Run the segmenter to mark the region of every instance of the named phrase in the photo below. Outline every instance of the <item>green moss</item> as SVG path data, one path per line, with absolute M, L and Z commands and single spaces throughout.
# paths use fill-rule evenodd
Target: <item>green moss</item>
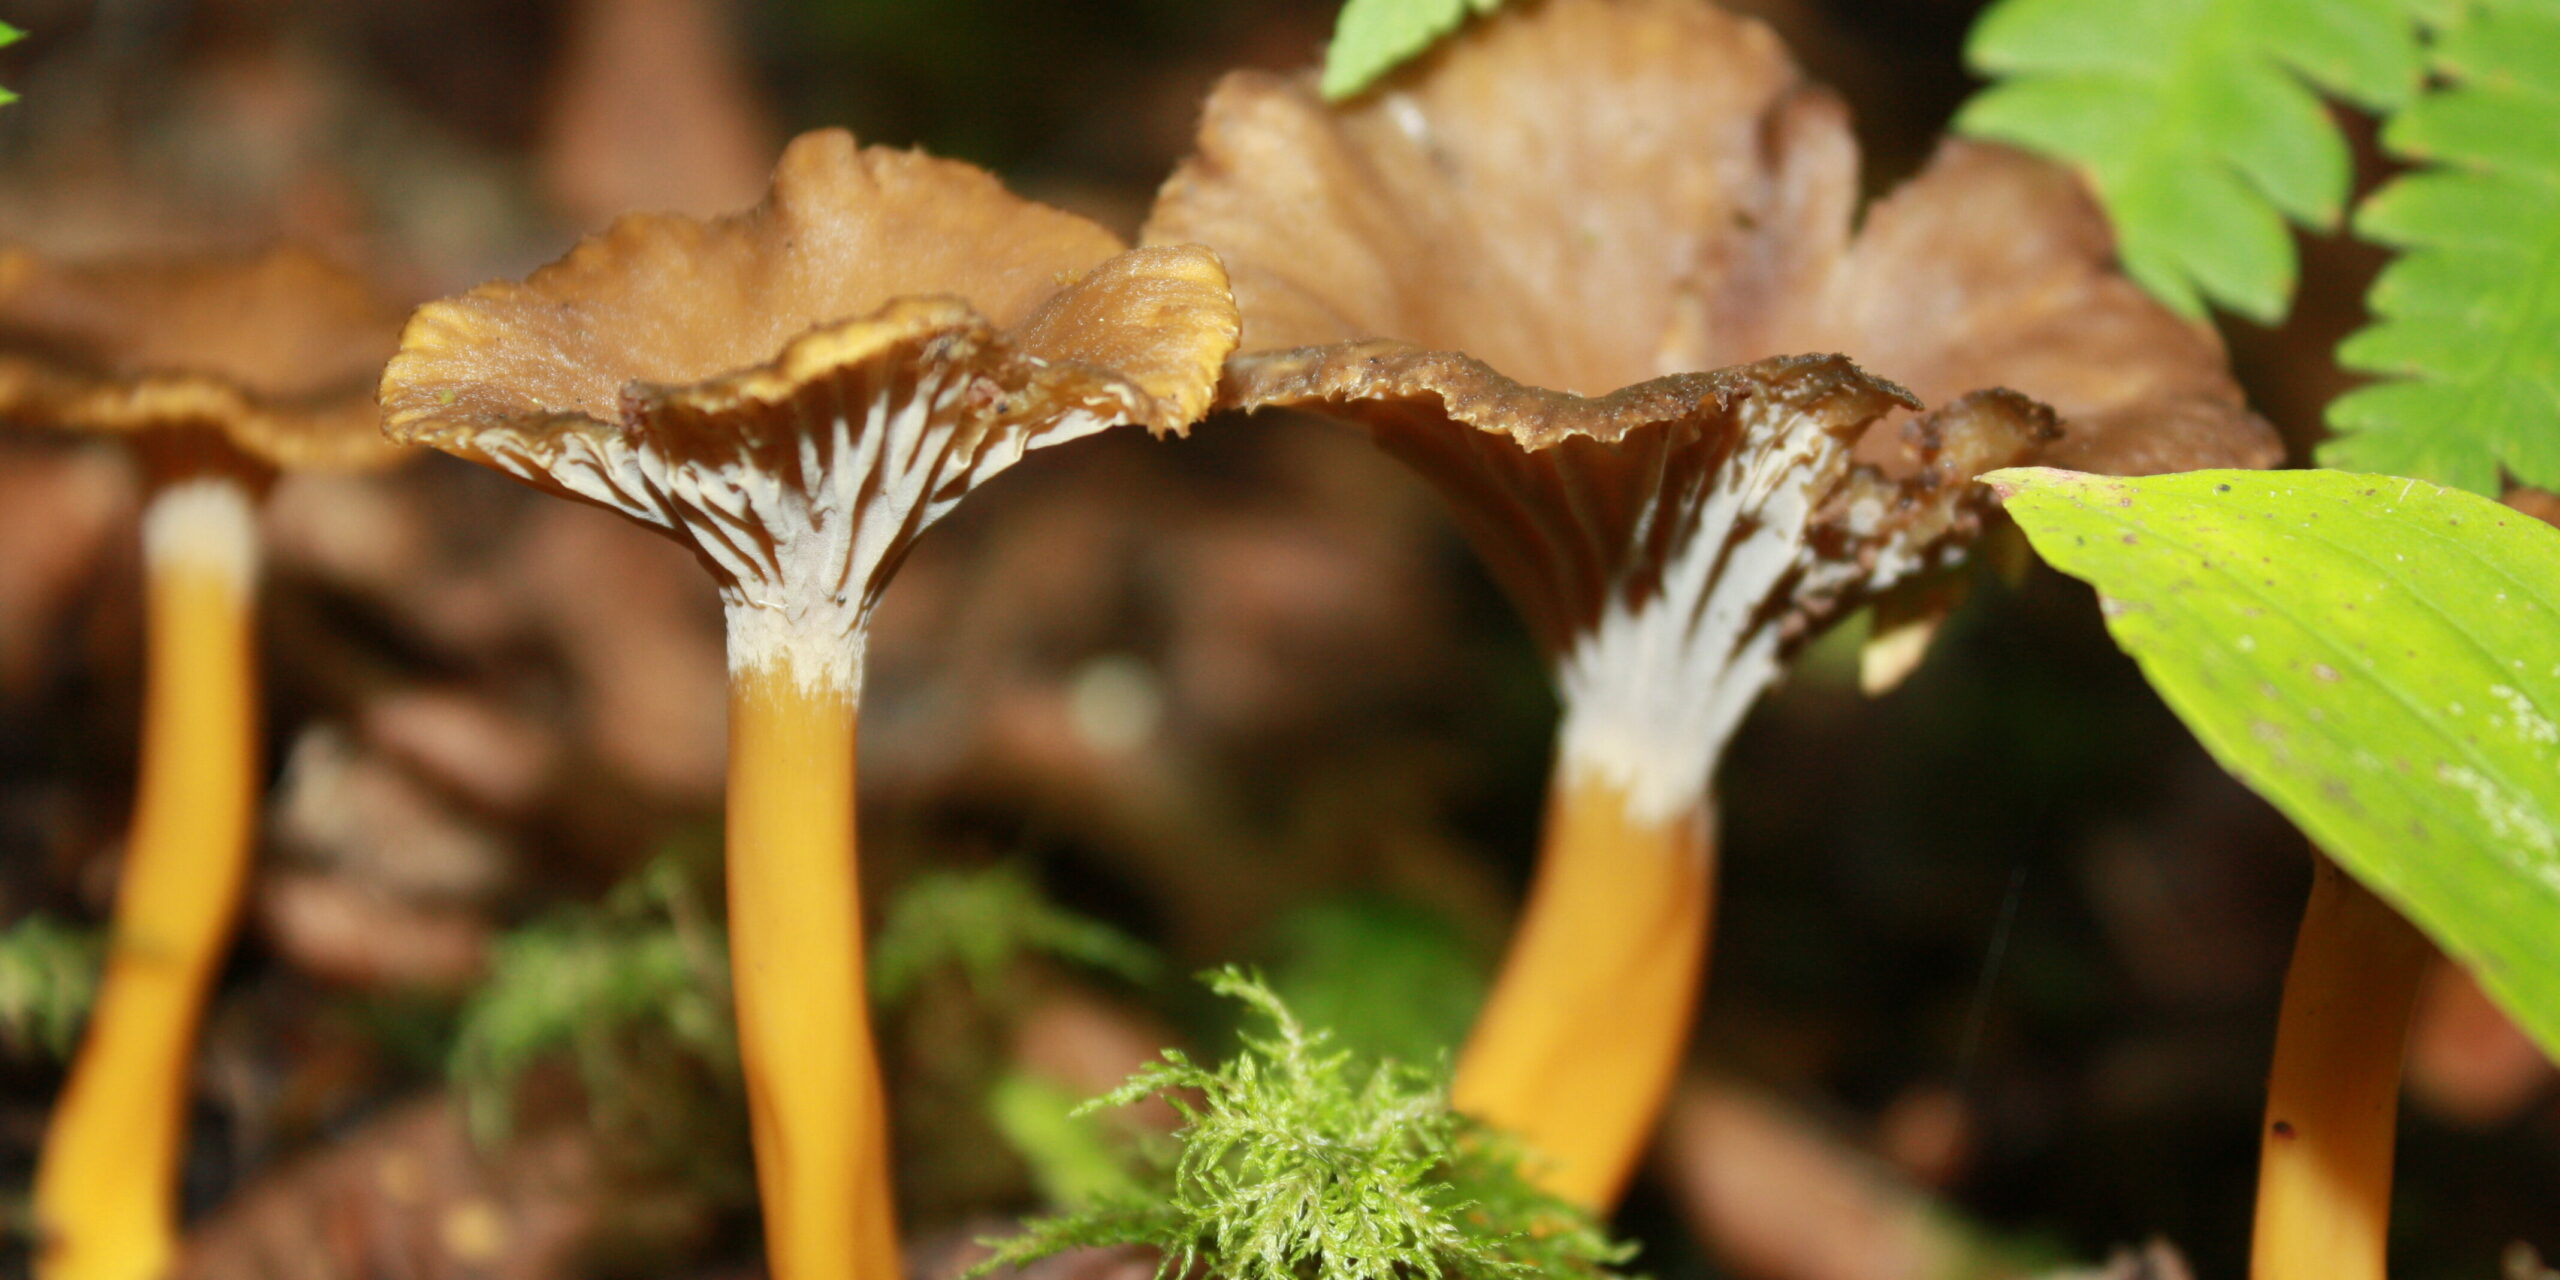
M 1184 1118 L 1169 1147 L 1146 1160 L 1136 1190 L 1101 1196 L 1075 1211 L 1031 1222 L 971 1275 L 1083 1247 L 1141 1245 L 1160 1251 L 1159 1280 L 1200 1270 L 1232 1280 L 1528 1280 L 1532 1277 L 1606 1276 L 1630 1255 L 1573 1207 L 1532 1187 L 1506 1144 L 1450 1108 L 1442 1075 L 1388 1060 L 1367 1065 L 1302 1024 L 1260 979 L 1229 968 L 1206 977 L 1213 991 L 1240 1002 L 1271 1031 L 1245 1037 L 1238 1056 L 1215 1067 L 1198 1066 L 1175 1049 L 1082 1111 L 1163 1098 Z
M 1031 954 L 1047 955 L 1139 982 L 1152 981 L 1161 966 L 1152 951 L 1120 931 L 1047 901 L 1026 871 L 1010 863 L 984 869 L 925 872 L 910 879 L 894 900 L 870 950 L 873 997 L 885 1007 L 904 1003 L 927 975 L 947 967 L 963 972 L 982 1001 L 993 999 L 1014 959 Z
M 0 1040 L 14 1049 L 34 1048 L 58 1057 L 68 1056 L 95 996 L 103 948 L 100 933 L 37 914 L 21 920 L 0 934 Z

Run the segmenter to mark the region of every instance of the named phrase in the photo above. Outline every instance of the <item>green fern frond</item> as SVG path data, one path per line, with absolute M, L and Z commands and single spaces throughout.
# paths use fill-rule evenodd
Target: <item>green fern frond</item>
M 1440 1074 L 1388 1061 L 1366 1066 L 1299 1021 L 1262 981 L 1230 968 L 1207 976 L 1212 990 L 1240 1002 L 1272 1031 L 1244 1037 L 1237 1058 L 1207 1068 L 1172 1050 L 1084 1111 L 1162 1097 L 1182 1115 L 1173 1153 L 1148 1169 L 1150 1190 L 1105 1196 L 1074 1212 L 1029 1223 L 1020 1235 L 993 1244 L 996 1252 L 973 1276 L 1080 1247 L 1140 1245 L 1160 1251 L 1159 1280 L 1203 1271 L 1226 1280 L 1507 1280 L 1608 1276 L 1632 1251 L 1611 1242 L 1579 1211 L 1529 1185 L 1510 1150 L 1450 1108 Z
M 963 973 L 983 999 L 1000 990 L 1007 966 L 1026 954 L 1047 955 L 1142 983 L 1155 979 L 1160 966 L 1152 950 L 1119 930 L 1051 903 L 1022 868 L 1005 864 L 981 870 L 936 870 L 915 875 L 897 894 L 870 949 L 873 997 L 885 1005 L 901 1004 L 927 975 L 950 966 Z
M 104 948 L 99 931 L 63 923 L 43 915 L 32 915 L 17 922 L 0 934 L 0 1041 L 14 1047 L 36 1047 L 57 1058 L 67 1056 L 94 1000 Z
M 2403 250 L 2374 284 L 2367 303 L 2376 321 L 2339 346 L 2342 364 L 2390 379 L 2349 392 L 2330 405 L 2329 424 L 2341 435 L 2320 450 L 2322 465 L 2419 477 L 2493 496 L 2501 489 L 2501 468 L 2529 486 L 2560 490 L 2560 219 L 2551 212 L 2560 206 L 2560 9 L 2545 0 L 2464 0 L 2449 6 L 2430 48 L 2437 81 L 2387 122 L 2385 147 L 2426 167 L 2388 183 L 2359 208 L 2354 224 L 2361 236 Z
M 1421 54 L 1460 27 L 1471 12 L 1487 15 L 1499 8 L 1503 0 L 1348 0 L 1341 11 L 1334 35 L 1328 47 L 1319 88 L 1326 100 L 1337 100 L 1361 93 L 1392 69 Z
M 2079 168 L 2090 180 L 2116 228 L 2123 268 L 2156 297 L 2194 317 L 2212 302 L 2270 324 L 2288 311 L 2298 267 L 2286 221 L 2322 229 L 2336 224 L 2350 190 L 2352 157 L 2314 88 L 2369 109 L 2387 111 L 2407 100 L 2420 83 L 2417 13 L 2427 0 L 2003 0 L 1985 11 L 1968 38 L 1967 60 L 1975 70 L 1998 80 L 1959 111 L 1957 130 L 2042 152 Z

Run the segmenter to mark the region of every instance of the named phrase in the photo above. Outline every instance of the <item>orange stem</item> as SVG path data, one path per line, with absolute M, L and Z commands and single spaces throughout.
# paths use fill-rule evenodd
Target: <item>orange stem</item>
M 1711 918 L 1714 852 L 1710 819 L 1704 802 L 1658 823 L 1632 818 L 1620 788 L 1586 774 L 1561 780 L 1553 792 L 1540 866 L 1495 987 L 1458 1060 L 1452 1100 L 1459 1109 L 1522 1138 L 1533 1151 L 1531 1174 L 1549 1192 L 1604 1213 L 1619 1196 L 1651 1133 L 1684 1053 L 1702 979 Z
M 146 644 L 145 697 L 135 816 L 121 875 L 100 991 L 69 1078 L 51 1117 L 35 1182 L 34 1204 L 40 1242 L 38 1272 L 47 1280 L 156 1280 L 170 1268 L 177 1239 L 177 1186 L 197 1033 L 208 989 L 227 955 L 250 862 L 258 787 L 258 676 L 254 648 L 255 539 L 247 490 L 230 479 L 196 479 L 161 487 L 146 512 Z
M 775 1280 L 901 1280 L 902 1266 L 895 1226 L 884 1104 L 868 1018 L 854 830 L 855 697 L 851 689 L 803 680 L 789 663 L 732 673 L 727 841 L 727 877 L 739 1044 L 746 1077 L 769 1269 Z
M 2266 1111 L 2251 1270 L 2252 1280 L 2383 1280 L 2398 1097 L 2407 1028 L 2431 946 L 2408 922 L 2324 857 L 2317 859 L 2314 881 L 2285 983 Z

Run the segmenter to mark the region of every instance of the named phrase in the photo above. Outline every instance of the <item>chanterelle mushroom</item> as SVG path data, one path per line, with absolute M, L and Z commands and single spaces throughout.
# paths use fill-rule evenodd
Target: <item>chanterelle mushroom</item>
M 1978 469 L 2030 454 L 2103 470 L 2265 464 L 2277 457 L 2274 434 L 2244 410 L 2212 334 L 2162 310 L 2112 271 L 2105 223 L 2068 176 L 2010 151 L 1952 142 L 1913 183 L 1870 210 L 1854 238 L 1857 156 L 1838 100 L 1803 80 L 1767 29 L 1693 0 L 1535 0 L 1506 7 L 1345 107 L 1325 106 L 1311 76 L 1230 75 L 1210 97 L 1196 151 L 1161 193 L 1146 239 L 1208 243 L 1227 259 L 1254 348 L 1232 361 L 1222 399 L 1240 407 L 1299 405 L 1358 420 L 1437 483 L 1548 649 L 1564 706 L 1544 855 L 1498 986 L 1459 1060 L 1455 1101 L 1545 1153 L 1549 1187 L 1594 1207 L 1612 1202 L 1645 1138 L 1685 1038 L 1711 912 L 1709 780 L 1729 734 L 1796 644 L 1852 600 L 1943 561 L 1973 528 L 1975 500 L 1960 491 Z M 1917 418 L 1918 400 L 1837 357 L 1771 360 L 1795 352 L 1839 352 L 1943 407 Z M 2043 412 L 2002 385 L 2052 404 L 2065 422 L 2057 440 Z
M 388 433 L 434 446 L 666 531 L 694 548 L 716 579 L 727 610 L 731 681 L 728 874 L 737 1005 L 772 1272 L 782 1280 L 899 1275 L 880 1091 L 866 1016 L 853 835 L 853 755 L 865 622 L 912 539 L 978 483 L 1037 449 L 1124 422 L 1181 431 L 1204 412 L 1239 325 L 1222 267 L 1197 245 L 1133 250 L 1086 220 L 1014 197 L 979 169 L 908 152 L 857 148 L 848 134 L 806 134 L 785 151 L 763 205 L 710 223 L 670 217 L 627 217 L 521 283 L 497 283 L 419 310 L 381 384 Z
M 2436 950 L 2415 927 L 2322 854 L 2315 852 L 2313 881 L 2285 980 L 2261 1133 L 2261 1162 L 2251 1250 L 2251 1280 L 2384 1280 L 2398 1108 L 2404 1050 L 2421 979 Z
M 255 259 L 57 264 L 20 250 L 0 254 L 0 418 L 20 426 L 116 436 L 134 447 L 148 482 L 143 519 L 147 609 L 146 695 L 135 812 L 98 1003 L 47 1132 L 35 1183 L 39 1273 L 54 1280 L 153 1280 L 168 1268 L 176 1236 L 176 1194 L 194 1038 L 206 992 L 227 953 L 248 868 L 259 784 L 259 691 L 252 622 L 260 559 L 254 503 L 279 468 L 363 468 L 399 456 L 375 429 L 374 375 L 396 342 L 399 315 L 355 277 L 299 251 L 280 250 Z

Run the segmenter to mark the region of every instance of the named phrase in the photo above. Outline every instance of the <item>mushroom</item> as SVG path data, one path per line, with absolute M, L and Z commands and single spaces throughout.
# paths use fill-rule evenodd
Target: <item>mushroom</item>
M 2251 1254 L 2252 1280 L 2380 1280 L 2384 1277 L 2398 1105 L 2405 1045 L 2421 979 L 2435 950 L 2409 922 L 2324 855 L 2314 852 L 2313 882 L 2284 982 L 2261 1137 L 2261 1160 Z
M 150 1280 L 165 1271 L 175 1246 L 177 1182 L 195 1035 L 208 990 L 228 951 L 247 874 L 262 778 L 254 617 L 261 556 L 256 502 L 280 469 L 369 467 L 400 456 L 377 432 L 371 380 L 395 342 L 399 317 L 356 277 L 296 249 L 253 258 L 60 264 L 19 249 L 0 253 L 0 416 L 20 426 L 121 437 L 139 457 L 147 486 L 142 518 L 147 640 L 145 705 L 135 809 L 98 1001 L 46 1134 L 33 1191 L 41 1274 L 55 1280 Z
M 1945 564 L 1978 525 L 1978 502 L 1960 492 L 1977 470 L 2029 454 L 2098 470 L 2269 464 L 2280 452 L 2273 431 L 2245 411 L 2212 333 L 2170 314 L 2113 271 L 2107 224 L 2070 177 L 2017 152 L 1955 141 L 1852 233 L 1857 152 L 1838 99 L 1803 80 L 1768 29 L 1693 0 L 1547 0 L 1504 8 L 1347 105 L 1327 106 L 1310 75 L 1231 74 L 1210 96 L 1197 148 L 1162 191 L 1145 239 L 1210 244 L 1228 261 L 1254 347 L 1231 360 L 1223 403 L 1311 408 L 1361 423 L 1445 491 L 1459 523 L 1519 605 L 1548 656 L 1564 709 L 1543 849 L 1526 908 L 1488 1005 L 1458 1060 L 1454 1100 L 1543 1154 L 1547 1187 L 1595 1209 L 1614 1202 L 1652 1124 L 1686 1038 L 1711 916 L 1713 833 L 1708 785 L 1729 736 L 1796 647 L 1849 605 Z M 2042 408 L 2001 385 L 2054 405 L 2067 425 L 2057 440 Z
M 395 439 L 434 446 L 665 531 L 691 547 L 716 579 L 726 610 L 731 691 L 727 869 L 737 1010 L 772 1272 L 783 1280 L 849 1275 L 886 1280 L 899 1274 L 881 1095 L 865 1004 L 854 834 L 854 749 L 865 634 L 871 610 L 912 541 L 972 488 L 1027 453 L 1123 423 L 1180 432 L 1204 412 L 1239 325 L 1222 266 L 1197 245 L 1133 250 L 1087 220 L 1014 197 L 977 168 L 903 151 L 859 148 L 843 131 L 816 131 L 789 145 L 761 206 L 708 223 L 670 216 L 627 217 L 521 283 L 494 283 L 418 311 L 381 383 L 386 429 Z

